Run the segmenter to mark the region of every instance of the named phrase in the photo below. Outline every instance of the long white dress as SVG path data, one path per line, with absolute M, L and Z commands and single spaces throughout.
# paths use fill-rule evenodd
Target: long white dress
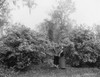
M 65 57 L 63 56 L 59 58 L 59 68 L 65 69 L 66 67 Z

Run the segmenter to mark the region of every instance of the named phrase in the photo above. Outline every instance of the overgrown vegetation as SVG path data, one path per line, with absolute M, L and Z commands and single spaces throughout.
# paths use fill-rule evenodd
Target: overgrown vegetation
M 100 35 L 99 28 L 96 28 L 97 34 L 95 34 L 89 29 L 84 29 L 86 28 L 79 26 L 81 27 L 73 28 L 73 26 L 71 20 L 68 18 L 69 14 L 69 13 L 74 12 L 70 10 L 75 8 L 72 8 L 71 1 L 67 0 L 69 1 L 69 3 L 68 5 L 64 4 L 64 2 L 59 3 L 58 7 L 54 11 L 51 15 L 51 20 L 45 20 L 41 25 L 40 24 L 41 28 L 40 32 L 36 32 L 22 25 L 18 24 L 6 29 L 5 31 L 5 35 L 3 35 L 0 39 L 0 64 L 8 68 L 12 68 L 15 70 L 23 70 L 28 68 L 32 66 L 30 65 L 38 65 L 45 62 L 44 60 L 49 58 L 49 59 L 53 60 L 54 55 L 59 55 L 59 53 L 63 50 L 65 55 L 66 63 L 67 64 L 71 66 L 77 67 L 88 66 L 100 67 Z M 71 7 L 68 7 L 69 6 Z M 67 12 L 68 11 L 70 12 Z M 62 48 L 63 46 L 63 49 Z
M 23 70 L 31 66 L 31 65 L 35 65 L 40 64 L 49 56 L 51 56 L 52 57 L 51 59 L 53 60 L 53 56 L 56 55 L 58 55 L 61 50 L 62 45 L 64 47 L 63 50 L 65 52 L 66 64 L 68 64 L 75 67 L 78 66 L 78 67 L 80 66 L 81 67 L 85 65 L 91 66 L 95 66 L 99 67 L 100 61 L 100 50 L 99 45 L 100 47 L 100 41 L 96 36 L 91 30 L 85 29 L 80 27 L 76 29 L 74 29 L 70 32 L 68 36 L 61 40 L 60 43 L 54 42 L 55 41 L 51 41 L 47 38 L 44 38 L 43 35 L 29 29 L 22 25 L 18 26 L 19 25 L 15 26 L 10 27 L 12 28 L 7 28 L 5 32 L 6 32 L 6 36 L 5 34 L 0 40 L 0 64 L 8 68 L 14 68 L 16 70 Z M 67 34 L 66 32 L 65 34 Z
M 69 60 L 70 58 L 72 62 L 71 63 L 72 66 L 81 66 L 85 65 L 94 66 L 98 60 L 97 59 L 99 56 L 100 55 L 99 52 L 97 42 L 99 41 L 97 41 L 95 36 L 94 33 L 87 29 L 87 30 L 82 28 L 78 28 L 78 29 L 73 30 L 70 35 L 69 38 L 72 43 L 71 48 L 70 46 L 65 49 L 70 49 L 66 51 L 67 53 L 67 57 L 70 57 Z

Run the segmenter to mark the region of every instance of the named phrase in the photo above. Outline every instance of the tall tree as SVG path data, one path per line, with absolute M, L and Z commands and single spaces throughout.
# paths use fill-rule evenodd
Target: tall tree
M 18 3 L 16 2 L 21 1 L 23 2 L 21 3 L 29 8 L 29 13 L 31 13 L 31 8 L 32 10 L 33 5 L 36 5 L 34 1 L 35 0 L 9 0 L 11 1 L 5 0 L 0 0 L 0 36 L 4 35 L 3 34 L 3 29 L 4 25 L 9 23 L 9 21 L 11 14 L 10 16 L 11 7 L 10 9 L 10 4 L 13 3 L 13 5 L 17 6 L 18 8 Z
M 9 16 L 10 8 L 9 10 L 9 5 L 7 1 L 8 0 L 0 0 L 0 38 L 3 34 L 3 26 L 8 23 Z
M 19 7 L 18 4 L 19 1 L 21 1 L 23 6 L 27 6 L 29 8 L 29 12 L 31 15 L 31 8 L 32 10 L 33 6 L 36 6 L 35 0 L 12 0 L 12 3 L 18 7 Z
M 0 26 L 3 26 L 5 22 L 6 24 L 8 15 L 10 9 L 7 7 L 9 7 L 7 1 L 5 0 L 1 0 L 0 3 Z
M 59 0 L 57 5 L 49 15 L 50 15 L 51 18 L 52 19 L 44 22 L 46 24 L 42 24 L 42 30 L 43 28 L 48 31 L 44 31 L 48 33 L 47 36 L 53 39 L 53 41 L 58 43 L 62 40 L 61 39 L 65 37 L 65 35 L 68 35 L 65 33 L 69 33 L 68 32 L 71 28 L 71 22 L 69 18 L 69 16 L 74 10 L 75 9 L 73 4 L 71 0 Z

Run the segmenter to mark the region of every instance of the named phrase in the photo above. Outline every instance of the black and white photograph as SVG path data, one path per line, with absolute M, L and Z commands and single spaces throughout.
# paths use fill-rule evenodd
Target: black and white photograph
M 0 77 L 100 77 L 100 0 L 0 0 Z

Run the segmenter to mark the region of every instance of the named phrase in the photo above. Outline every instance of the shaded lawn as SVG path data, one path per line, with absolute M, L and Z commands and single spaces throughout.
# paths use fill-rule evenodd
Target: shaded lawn
M 42 66 L 41 69 L 38 65 L 37 68 L 35 65 L 35 68 L 30 68 L 32 69 L 26 72 L 16 73 L 10 70 L 6 70 L 0 69 L 0 75 L 3 75 L 1 76 L 0 77 L 4 76 L 2 77 L 100 77 L 100 69 L 94 68 L 78 68 L 68 67 L 65 69 L 59 69 L 51 67 L 46 66 Z

